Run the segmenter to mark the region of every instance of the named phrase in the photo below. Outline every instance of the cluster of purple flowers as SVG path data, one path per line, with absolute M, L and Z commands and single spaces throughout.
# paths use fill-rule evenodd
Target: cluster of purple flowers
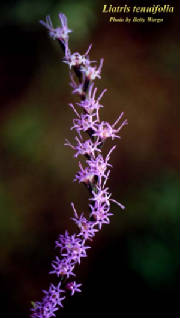
M 80 285 L 73 279 L 75 266 L 81 262 L 81 258 L 87 256 L 87 249 L 91 248 L 87 245 L 87 241 L 91 241 L 97 231 L 101 229 L 102 225 L 110 222 L 109 218 L 112 214 L 110 211 L 110 203 L 114 202 L 124 209 L 122 204 L 111 198 L 111 194 L 106 184 L 109 178 L 110 170 L 112 166 L 109 162 L 111 153 L 117 146 L 113 146 L 104 158 L 101 149 L 107 138 L 115 139 L 120 138 L 118 134 L 124 125 L 127 125 L 127 120 L 121 121 L 123 112 L 113 124 L 100 120 L 99 110 L 103 107 L 100 103 L 100 101 L 106 91 L 106 89 L 96 98 L 97 89 L 94 85 L 93 81 L 97 78 L 101 78 L 101 71 L 103 64 L 103 59 L 100 60 L 100 64 L 91 65 L 96 61 L 90 61 L 88 56 L 91 46 L 91 44 L 83 56 L 77 52 L 71 53 L 69 46 L 69 40 L 68 35 L 71 31 L 67 25 L 67 20 L 65 14 L 59 14 L 59 18 L 61 23 L 61 27 L 54 28 L 49 15 L 46 19 L 46 22 L 40 21 L 49 31 L 50 38 L 57 39 L 65 54 L 63 61 L 69 66 L 71 83 L 70 84 L 73 89 L 72 93 L 77 94 L 80 98 L 80 102 L 76 103 L 76 107 L 72 104 L 69 105 L 73 110 L 76 116 L 73 120 L 73 124 L 70 130 L 75 130 L 77 134 L 72 145 L 67 139 L 65 145 L 70 146 L 75 152 L 74 157 L 81 155 L 85 156 L 85 168 L 79 161 L 79 170 L 76 174 L 74 180 L 84 184 L 87 188 L 89 192 L 89 212 L 86 217 L 82 212 L 79 216 L 72 202 L 71 204 L 74 214 L 73 220 L 78 228 L 77 234 L 70 235 L 66 230 L 64 235 L 59 235 L 58 239 L 55 243 L 58 250 L 59 254 L 52 263 L 52 269 L 49 274 L 55 274 L 60 279 L 60 283 L 56 286 L 51 284 L 48 291 L 44 291 L 45 295 L 41 302 L 33 302 L 32 313 L 32 318 L 48 318 L 54 316 L 59 307 L 63 307 L 62 302 L 65 298 L 69 290 L 71 296 L 76 292 L 80 292 Z

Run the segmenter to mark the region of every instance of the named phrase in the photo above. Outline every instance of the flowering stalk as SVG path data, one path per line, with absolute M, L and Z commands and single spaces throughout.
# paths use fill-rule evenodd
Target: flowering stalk
M 113 124 L 100 120 L 99 110 L 103 107 L 100 103 L 100 101 L 107 89 L 104 89 L 97 98 L 97 89 L 94 85 L 94 80 L 101 77 L 101 71 L 103 64 L 103 59 L 100 60 L 99 66 L 97 66 L 96 61 L 90 61 L 89 58 L 90 45 L 87 51 L 82 55 L 77 52 L 71 53 L 68 42 L 69 38 L 68 35 L 71 31 L 67 25 L 67 19 L 65 15 L 60 13 L 59 18 L 61 23 L 61 27 L 54 28 L 52 23 L 50 17 L 46 17 L 46 22 L 40 21 L 48 30 L 50 37 L 58 41 L 64 53 L 64 58 L 63 62 L 69 66 L 70 74 L 70 84 L 73 89 L 72 93 L 79 95 L 80 101 L 76 103 L 76 107 L 72 104 L 69 105 L 74 112 L 75 116 L 71 130 L 76 130 L 76 134 L 73 145 L 67 139 L 65 145 L 70 147 L 75 151 L 74 156 L 76 158 L 80 155 L 86 156 L 86 164 L 85 168 L 79 161 L 79 170 L 76 174 L 74 180 L 84 184 L 89 192 L 89 211 L 88 216 L 77 213 L 74 203 L 71 203 L 74 215 L 72 219 L 78 227 L 78 233 L 71 235 L 66 230 L 64 235 L 60 234 L 55 244 L 60 254 L 52 262 L 52 268 L 49 274 L 55 274 L 60 280 L 57 286 L 50 284 L 49 291 L 43 291 L 45 295 L 40 302 L 33 302 L 31 318 L 48 318 L 54 316 L 59 307 L 63 307 L 63 301 L 69 293 L 72 296 L 76 292 L 81 292 L 81 285 L 74 280 L 75 275 L 74 271 L 77 264 L 80 264 L 81 258 L 87 256 L 87 251 L 90 247 L 87 242 L 92 240 L 96 232 L 100 230 L 103 224 L 107 224 L 110 222 L 109 218 L 112 214 L 110 211 L 110 203 L 114 202 L 123 209 L 125 208 L 122 204 L 111 198 L 111 194 L 106 184 L 107 183 L 112 165 L 109 162 L 111 153 L 116 146 L 112 147 L 105 157 L 102 153 L 102 148 L 107 138 L 115 139 L 119 137 L 119 133 L 123 126 L 127 125 L 127 120 L 121 121 L 123 112 Z

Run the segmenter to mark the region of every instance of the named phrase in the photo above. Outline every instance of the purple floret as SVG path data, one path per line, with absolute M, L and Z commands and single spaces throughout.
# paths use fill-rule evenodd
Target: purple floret
M 71 281 L 73 282 L 69 282 L 66 286 L 66 289 L 70 290 L 71 294 L 71 296 L 73 296 L 75 292 L 81 292 L 81 290 L 82 289 L 78 288 L 82 286 L 82 284 L 78 284 L 74 281 Z
M 74 266 L 68 258 L 59 259 L 59 258 L 57 255 L 56 258 L 53 262 L 52 260 L 52 268 L 54 269 L 49 272 L 51 274 L 55 274 L 59 277 L 60 276 L 66 276 L 68 279 L 71 275 L 74 276 L 75 276 L 74 272 L 73 274 Z
M 41 24 L 49 30 L 49 34 L 54 40 L 56 39 L 65 42 L 69 41 L 68 40 L 68 33 L 73 32 L 68 28 L 67 23 L 67 19 L 65 15 L 61 13 L 60 12 L 59 17 L 61 23 L 61 27 L 54 28 L 51 20 L 50 16 L 47 16 L 45 22 L 41 20 L 40 21 Z
M 74 214 L 74 218 L 71 219 L 75 222 L 79 229 L 79 233 L 78 236 L 80 236 L 85 240 L 91 240 L 92 236 L 93 238 L 95 234 L 95 232 L 99 231 L 95 228 L 95 223 L 89 220 L 85 217 L 84 218 L 84 214 L 81 214 L 79 217 L 73 203 L 71 203 L 72 209 L 73 207 Z
M 61 289 L 61 282 L 59 282 L 57 286 L 51 284 L 48 291 L 43 290 L 43 291 L 45 295 L 42 300 L 42 302 L 35 302 L 33 308 L 31 309 L 32 313 L 31 317 L 36 318 L 49 318 L 55 316 L 54 312 L 58 310 L 60 308 L 58 307 L 63 307 L 62 302 L 65 298 L 65 296 L 60 295 L 62 294 L 66 291 L 63 289 Z
M 86 249 L 90 248 L 89 246 L 85 246 L 83 240 L 75 235 L 77 234 L 71 235 L 70 236 L 66 230 L 65 235 L 60 235 L 58 241 L 56 241 L 56 248 L 57 246 L 60 250 L 60 252 L 61 256 L 66 258 L 73 264 L 77 263 L 77 261 L 80 265 L 80 259 L 87 256 L 86 251 Z

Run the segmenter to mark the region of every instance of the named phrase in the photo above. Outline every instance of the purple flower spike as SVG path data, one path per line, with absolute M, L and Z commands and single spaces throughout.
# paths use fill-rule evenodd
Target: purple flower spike
M 87 254 L 87 250 L 91 247 L 86 244 L 93 241 L 96 233 L 102 228 L 103 224 L 110 224 L 111 204 L 114 203 L 122 209 L 125 209 L 124 205 L 113 199 L 108 187 L 106 185 L 109 179 L 112 166 L 110 162 L 110 157 L 116 146 L 112 146 L 107 154 L 103 154 L 102 149 L 106 139 L 111 138 L 112 140 L 120 138 L 119 133 L 124 126 L 127 125 L 127 120 L 121 121 L 123 115 L 123 111 L 113 124 L 106 121 L 101 121 L 99 115 L 100 109 L 104 107 L 100 102 L 106 90 L 105 88 L 97 97 L 97 88 L 94 84 L 94 79 L 101 79 L 101 73 L 104 59 L 101 59 L 99 65 L 94 61 L 90 60 L 89 55 L 92 46 L 91 44 L 83 55 L 78 52 L 71 53 L 69 46 L 68 39 L 71 30 L 68 28 L 66 16 L 60 12 L 59 17 L 61 23 L 60 27 L 54 28 L 50 16 L 46 16 L 46 21 L 39 22 L 48 29 L 50 36 L 58 41 L 63 51 L 64 55 L 63 62 L 68 65 L 70 76 L 70 85 L 72 88 L 72 94 L 77 94 L 79 99 L 74 106 L 71 102 L 69 105 L 73 111 L 74 116 L 71 131 L 75 131 L 76 134 L 72 143 L 66 139 L 64 144 L 70 147 L 74 152 L 74 157 L 84 156 L 83 163 L 79 160 L 79 169 L 75 176 L 74 180 L 84 184 L 88 190 L 89 194 L 89 200 L 88 209 L 84 213 L 78 214 L 72 202 L 73 215 L 72 219 L 77 227 L 76 233 L 71 234 L 66 230 L 64 234 L 60 234 L 55 243 L 56 249 L 58 254 L 52 262 L 49 274 L 55 274 L 60 281 L 57 285 L 50 284 L 48 291 L 43 291 L 45 294 L 40 302 L 33 302 L 31 318 L 46 318 L 55 317 L 55 313 L 59 308 L 63 307 L 63 300 L 69 295 L 73 296 L 75 292 L 81 292 L 81 285 L 71 279 L 75 275 L 75 270 L 77 266 Z

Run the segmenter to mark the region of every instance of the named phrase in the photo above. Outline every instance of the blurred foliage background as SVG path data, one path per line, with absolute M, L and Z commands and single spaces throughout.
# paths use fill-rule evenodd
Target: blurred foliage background
M 101 14 L 104 1 L 80 0 L 75 1 L 65 0 L 15 0 L 5 1 L 1 1 L 0 19 L 1 42 L 0 59 L 0 84 L 1 88 L 0 101 L 0 174 L 0 248 L 1 302 L 0 317 L 27 317 L 31 300 L 41 299 L 41 289 L 46 289 L 52 277 L 47 277 L 51 262 L 55 255 L 54 240 L 67 228 L 73 232 L 75 228 L 70 219 L 72 212 L 69 202 L 73 201 L 80 211 L 86 211 L 88 197 L 83 186 L 71 182 L 77 169 L 77 162 L 73 157 L 71 150 L 63 146 L 65 137 L 72 140 L 73 135 L 69 130 L 73 115 L 67 103 L 77 101 L 71 94 L 66 64 L 61 63 L 62 55 L 58 44 L 49 38 L 47 32 L 38 22 L 48 14 L 52 17 L 54 24 L 58 23 L 57 12 L 64 12 L 68 18 L 70 28 L 74 30 L 71 36 L 71 46 L 74 51 L 84 52 L 92 41 L 91 60 L 105 58 L 102 80 L 96 82 L 100 91 L 105 87 L 109 90 L 103 98 L 104 108 L 101 112 L 103 119 L 113 121 L 121 111 L 125 112 L 129 125 L 122 132 L 122 139 L 116 142 L 118 147 L 112 156 L 113 168 L 109 185 L 114 197 L 126 206 L 126 212 L 121 213 L 116 205 L 111 208 L 114 213 L 110 226 L 105 226 L 97 235 L 88 256 L 77 270 L 79 281 L 83 283 L 83 293 L 68 300 L 63 311 L 59 312 L 57 317 L 177 317 L 179 310 L 179 281 L 178 222 L 177 204 L 178 198 L 178 153 L 177 149 L 178 101 L 178 2 L 171 3 L 176 9 L 174 14 L 165 16 L 164 24 L 132 24 L 108 23 L 108 15 Z M 127 3 L 132 6 L 132 1 L 128 0 L 117 4 Z M 108 142 L 106 149 L 111 146 Z

